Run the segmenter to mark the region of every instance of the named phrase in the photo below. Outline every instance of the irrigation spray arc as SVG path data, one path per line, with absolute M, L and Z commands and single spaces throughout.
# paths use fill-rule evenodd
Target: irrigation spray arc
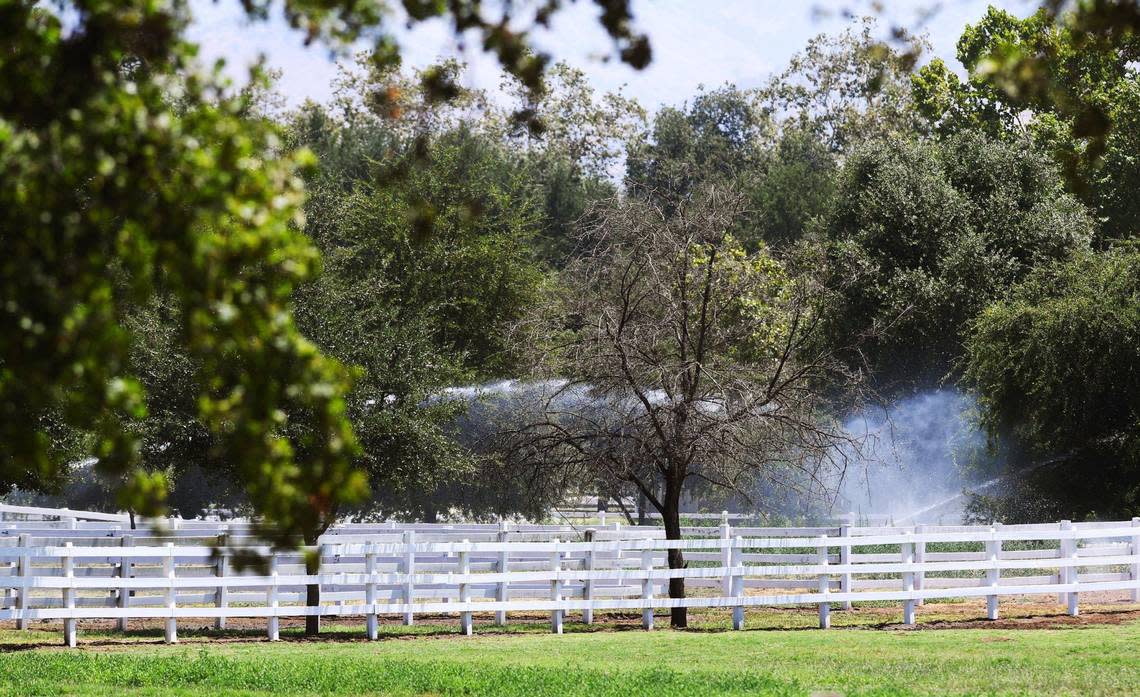
M 849 415 L 843 422 L 844 429 L 866 446 L 850 453 L 851 464 L 845 472 L 838 473 L 823 486 L 835 497 L 832 509 L 909 520 L 932 513 L 942 512 L 947 523 L 962 515 L 952 505 L 965 499 L 965 491 L 984 491 L 1008 478 L 1009 474 L 983 480 L 964 463 L 985 456 L 985 437 L 973 418 L 977 407 L 972 398 L 954 389 L 927 391 L 880 408 Z M 531 381 L 507 380 L 446 389 L 439 398 L 467 401 L 473 409 L 461 420 L 467 424 L 515 409 L 534 409 L 540 402 L 564 412 L 598 408 L 587 387 L 560 380 Z M 783 508 L 803 508 L 800 502 Z
M 962 508 L 953 505 L 965 499 L 965 492 L 983 490 L 1001 481 L 1002 477 L 982 478 L 969 463 L 989 457 L 985 450 L 986 440 L 975 420 L 976 405 L 972 397 L 952 389 L 927 391 L 852 415 L 845 422 L 845 428 L 855 436 L 865 440 L 865 445 L 853 459 L 854 466 L 834 485 L 838 492 L 836 508 L 865 515 L 881 515 L 900 522 L 939 512 L 942 522 L 958 522 Z

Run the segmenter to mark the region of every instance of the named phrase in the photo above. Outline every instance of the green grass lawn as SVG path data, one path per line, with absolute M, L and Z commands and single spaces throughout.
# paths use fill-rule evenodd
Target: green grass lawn
M 270 694 L 517 695 L 659 695 L 692 694 L 802 695 L 836 693 L 866 695 L 929 694 L 1140 694 L 1140 621 L 1047 629 L 983 629 L 893 630 L 854 628 L 825 631 L 796 629 L 811 612 L 750 613 L 748 631 L 720 631 L 712 621 L 688 631 L 611 630 L 549 635 L 541 625 L 521 625 L 505 635 L 480 625 L 474 638 L 459 637 L 452 626 L 385 628 L 382 641 L 365 643 L 355 627 L 331 627 L 331 640 L 303 641 L 294 630 L 283 631 L 284 641 L 272 644 L 238 633 L 183 632 L 184 644 L 169 646 L 156 643 L 157 631 L 141 631 L 127 636 L 84 631 L 78 651 L 60 648 L 58 631 L 0 631 L 0 695 L 266 695 Z M 851 613 L 836 612 L 833 618 L 856 617 L 848 623 L 877 626 L 875 609 Z M 938 608 L 926 607 L 926 619 L 938 622 Z

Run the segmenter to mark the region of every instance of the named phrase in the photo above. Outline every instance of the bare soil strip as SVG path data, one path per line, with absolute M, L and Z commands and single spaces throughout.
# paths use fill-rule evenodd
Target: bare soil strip
M 834 610 L 832 631 L 935 631 L 948 629 L 1017 630 L 1072 628 L 1095 625 L 1114 625 L 1140 621 L 1140 605 L 1129 602 L 1126 593 L 1083 594 L 1080 616 L 1070 617 L 1059 604 L 1035 596 L 1003 599 L 1001 620 L 985 620 L 985 598 L 943 603 L 930 603 L 917 609 L 917 625 L 910 627 L 901 624 L 901 608 L 892 606 L 858 606 L 850 611 Z M 211 618 L 179 620 L 180 639 L 184 642 L 265 642 L 265 618 L 230 618 L 224 631 L 214 630 Z M 160 641 L 163 627 L 161 618 L 132 620 L 128 634 L 118 635 L 115 619 L 80 620 L 79 632 L 99 634 L 82 643 L 88 646 L 109 646 L 135 644 L 153 637 Z M 466 640 L 459 633 L 457 615 L 437 614 L 415 617 L 420 629 L 403 632 L 399 616 L 380 616 L 379 623 L 396 631 L 382 633 L 383 640 L 437 639 Z M 750 609 L 747 614 L 747 628 L 756 631 L 815 630 L 815 606 Z M 366 640 L 363 633 L 364 617 L 347 616 L 322 619 L 323 633 L 317 637 L 301 637 L 287 631 L 303 629 L 304 618 L 280 618 L 280 625 L 289 640 L 349 642 Z M 589 628 L 569 626 L 579 617 L 576 613 L 567 616 L 567 627 L 573 631 L 607 632 L 641 630 L 641 613 L 596 613 L 596 623 Z M 541 625 L 549 622 L 549 613 L 511 613 L 510 626 L 500 631 L 491 625 L 493 613 L 474 613 L 479 636 L 517 635 L 521 625 Z M 690 632 L 728 631 L 721 621 L 724 613 L 692 612 Z M 32 622 L 30 629 L 53 632 L 63 629 L 59 621 Z M 14 630 L 14 623 L 3 622 L 0 628 Z

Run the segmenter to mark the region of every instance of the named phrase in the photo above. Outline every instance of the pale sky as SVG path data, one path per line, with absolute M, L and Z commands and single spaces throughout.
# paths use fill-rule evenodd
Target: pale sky
M 535 36 L 535 42 L 555 57 L 585 71 L 594 87 L 605 92 L 621 88 L 651 112 L 663 105 L 679 104 L 693 95 L 699 85 L 716 86 L 731 83 L 743 88 L 758 86 L 779 69 L 816 34 L 840 32 L 850 22 L 837 16 L 822 17 L 814 10 L 832 6 L 827 2 L 798 2 L 794 0 L 633 0 L 636 27 L 649 35 L 655 59 L 647 69 L 637 72 L 614 59 L 606 64 L 598 57 L 611 54 L 611 44 L 597 20 L 598 10 L 592 0 L 580 0 L 563 8 L 550 30 Z M 207 61 L 225 57 L 228 71 L 238 80 L 245 78 L 247 66 L 263 53 L 271 66 L 284 70 L 279 87 L 292 106 L 309 98 L 322 102 L 329 98 L 337 67 L 324 46 L 303 47 L 302 35 L 288 28 L 277 12 L 274 21 L 253 23 L 243 20 L 238 0 L 191 0 L 195 18 L 189 37 L 201 46 L 201 57 Z M 1038 5 L 1030 0 L 883 0 L 886 9 L 878 24 L 885 39 L 892 22 L 926 34 L 934 52 L 960 71 L 954 46 L 965 24 L 978 20 L 991 3 L 1024 17 Z M 405 65 L 423 68 L 441 56 L 457 56 L 469 63 L 469 84 L 494 91 L 501 78 L 496 60 L 472 47 L 460 54 L 455 41 L 441 22 L 431 21 L 399 34 Z M 833 4 L 835 10 L 847 8 L 858 11 L 867 4 L 847 0 Z M 938 6 L 937 13 L 924 25 L 917 24 L 923 11 Z

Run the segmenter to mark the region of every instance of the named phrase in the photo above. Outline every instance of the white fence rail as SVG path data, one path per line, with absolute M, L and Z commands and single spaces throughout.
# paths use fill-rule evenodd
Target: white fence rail
M 27 532 L 0 542 L 0 618 L 26 628 L 32 620 L 64 620 L 64 643 L 75 646 L 77 619 L 114 618 L 124 630 L 131 619 L 162 618 L 167 642 L 176 642 L 179 618 L 213 618 L 220 628 L 228 617 L 265 617 L 268 637 L 277 639 L 279 617 L 364 615 L 368 636 L 377 636 L 378 615 L 400 615 L 408 625 L 424 613 L 457 613 L 463 633 L 472 633 L 472 613 L 493 613 L 495 623 L 506 623 L 510 612 L 550 612 L 552 628 L 558 633 L 571 612 L 590 622 L 597 611 L 642 611 L 644 627 L 652 628 L 654 609 L 677 607 L 732 609 L 734 627 L 741 628 L 746 606 L 817 605 L 821 628 L 829 625 L 831 608 L 862 601 L 897 601 L 903 604 L 903 622 L 914 623 L 915 606 L 930 598 L 987 597 L 988 617 L 997 619 L 1000 596 L 1031 594 L 1060 595 L 1070 614 L 1077 614 L 1081 592 L 1130 591 L 1133 601 L 1140 600 L 1140 518 L 1125 522 L 992 527 L 842 528 L 835 535 L 804 529 L 713 528 L 719 536 L 681 540 L 612 538 L 591 531 L 580 541 L 526 539 L 526 534 L 499 529 L 494 540 L 442 541 L 410 529 L 395 535 L 341 535 L 319 546 L 320 573 L 306 574 L 303 553 L 260 550 L 269 559 L 269 574 L 234 570 L 224 548 L 125 537 L 115 541 L 74 539 L 52 544 L 37 543 Z M 686 578 L 690 597 L 668 598 L 669 578 Z M 688 567 L 669 570 L 666 560 L 668 549 L 684 549 Z M 321 604 L 306 606 L 306 587 L 320 586 Z
M 161 529 L 166 537 L 209 537 L 224 533 L 234 536 L 248 535 L 250 526 L 246 520 L 225 521 L 169 518 L 154 520 L 139 517 L 136 522 L 137 529 L 132 530 L 129 516 L 124 513 L 110 513 L 13 505 L 0 503 L 0 535 L 27 533 L 48 535 L 60 530 L 80 531 L 88 536 L 133 534 L 137 535 Z M 565 522 L 553 524 L 509 523 L 512 530 L 541 534 L 579 536 L 587 529 L 623 531 L 628 535 L 647 530 L 646 526 L 628 526 L 620 513 L 591 510 L 575 516 L 572 511 L 555 511 L 551 518 Z M 408 523 L 386 521 L 375 523 L 339 523 L 330 528 L 328 535 L 349 534 L 380 534 L 408 530 L 414 530 L 459 536 L 463 533 L 480 534 L 495 534 L 500 524 L 460 523 Z M 774 529 L 749 526 L 747 521 L 756 521 L 759 515 L 724 511 L 720 513 L 683 513 L 681 522 L 698 523 L 681 527 L 686 536 L 717 536 L 718 532 L 717 522 L 726 525 L 732 523 L 748 529 Z M 872 524 L 889 525 L 889 517 L 882 515 L 859 515 L 850 512 L 830 522 L 830 527 L 785 528 L 789 530 L 833 531 L 837 534 L 840 527 Z M 650 513 L 645 517 L 658 522 L 662 517 L 657 513 Z
M 139 517 L 133 530 L 127 515 L 6 505 L 0 503 L 0 540 L 27 535 L 36 543 L 59 545 L 71 540 L 76 544 L 116 544 L 128 537 L 134 544 L 147 545 L 171 541 L 177 544 L 217 544 L 222 535 L 230 547 L 257 543 L 248 521 L 213 521 L 173 518 L 154 521 Z M 372 523 L 342 523 L 334 525 L 318 540 L 321 544 L 333 544 L 344 541 L 399 540 L 404 532 L 414 531 L 425 541 L 499 541 L 501 533 L 508 532 L 517 540 L 536 541 L 583 541 L 588 530 L 598 540 L 665 538 L 664 528 L 656 526 L 628 526 L 617 516 L 610 516 L 611 521 L 552 524 L 518 523 L 404 523 L 392 521 Z M 730 521 L 739 519 L 733 513 L 702 514 L 693 520 L 709 520 L 708 524 L 681 526 L 684 537 L 726 537 L 729 531 L 744 536 L 801 536 L 820 535 L 863 534 L 877 530 L 899 530 L 892 527 L 857 527 L 853 525 L 835 525 L 819 527 L 760 527 L 745 525 L 731 526 Z M 712 524 L 718 518 L 721 525 Z
M 64 508 L 50 508 L 4 504 L 0 504 L 0 521 L 8 516 L 40 519 L 45 518 L 54 518 L 68 525 L 72 522 L 85 521 L 98 521 L 122 524 L 129 523 L 129 515 L 121 513 L 109 513 L 75 510 Z

